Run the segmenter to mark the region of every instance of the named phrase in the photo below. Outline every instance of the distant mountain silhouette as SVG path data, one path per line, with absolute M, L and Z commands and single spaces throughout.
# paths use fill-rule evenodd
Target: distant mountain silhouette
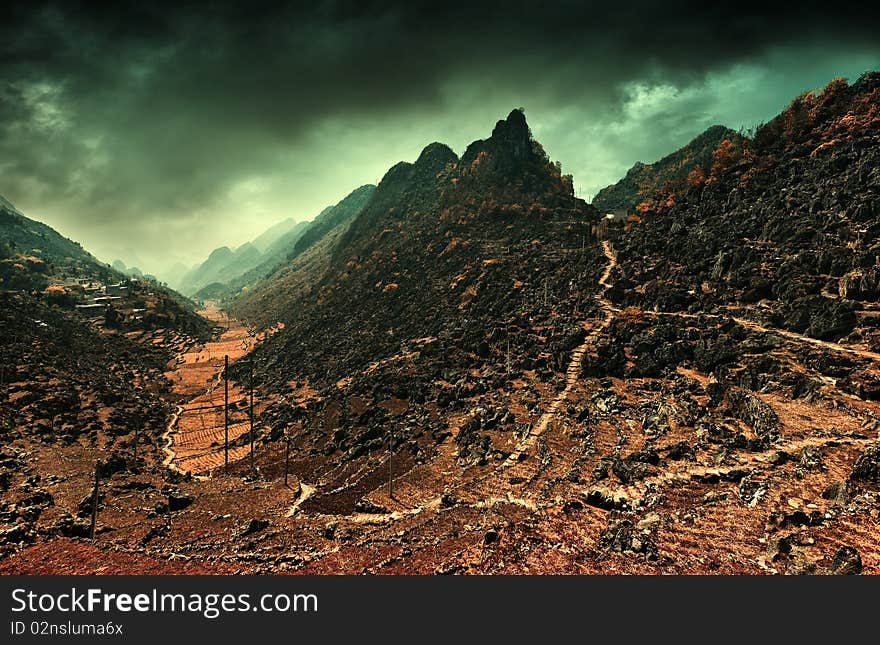
M 272 227 L 249 243 L 240 247 L 233 253 L 226 247 L 214 250 L 207 260 L 187 273 L 182 280 L 181 289 L 186 293 L 202 298 L 226 298 L 237 293 L 269 274 L 285 262 L 289 261 L 341 226 L 347 226 L 376 189 L 374 185 L 365 185 L 355 190 L 337 204 L 325 208 L 314 220 L 295 223 L 288 219 Z

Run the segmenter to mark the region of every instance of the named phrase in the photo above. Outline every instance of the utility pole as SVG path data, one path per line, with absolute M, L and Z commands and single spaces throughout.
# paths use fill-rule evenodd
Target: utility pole
M 224 455 L 224 472 L 228 472 L 229 456 L 229 428 L 228 379 L 228 355 L 224 355 L 224 424 L 225 432 Z
M 393 446 L 394 436 L 393 431 L 389 431 L 389 483 L 388 481 L 389 488 L 389 498 L 394 500 L 393 493 Z
M 250 394 L 249 411 L 250 433 L 250 454 L 252 471 L 255 471 L 254 435 L 254 417 L 253 413 L 254 399 L 253 366 L 253 356 L 249 362 L 249 376 Z
M 511 365 L 510 356 L 510 331 L 508 326 L 506 330 L 507 334 L 506 335 L 507 348 L 506 349 L 506 372 L 509 377 Z
M 284 478 L 284 482 L 285 486 L 288 486 L 289 461 L 290 451 L 290 445 L 289 430 L 285 429 L 285 461 Z
M 135 428 L 135 432 L 133 450 L 133 455 L 134 469 L 137 470 L 138 466 L 138 455 L 137 457 L 139 437 L 140 423 L 138 423 Z
M 99 498 L 99 486 L 100 460 L 97 460 L 95 464 L 94 480 L 91 521 L 89 533 L 90 539 L 94 540 L 95 535 Z

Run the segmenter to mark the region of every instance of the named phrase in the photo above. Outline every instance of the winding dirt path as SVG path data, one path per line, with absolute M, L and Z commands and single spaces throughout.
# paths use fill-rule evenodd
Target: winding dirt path
M 222 406 L 223 402 L 222 374 L 225 355 L 232 362 L 246 355 L 258 340 L 239 322 L 230 318 L 216 306 L 212 305 L 199 313 L 224 329 L 218 337 L 180 355 L 174 369 L 165 375 L 172 381 L 172 392 L 187 397 L 188 401 L 178 407 L 163 435 L 165 458 L 162 464 L 179 472 L 205 473 L 224 464 L 225 419 Z M 235 409 L 245 401 L 245 393 L 230 382 L 229 392 L 230 414 L 229 439 L 231 443 L 249 431 L 249 423 L 243 421 L 242 412 Z M 249 454 L 249 446 L 230 446 L 229 461 L 233 462 Z
M 853 354 L 874 361 L 880 361 L 880 353 L 873 352 L 855 347 L 851 347 L 828 341 L 825 341 L 786 330 L 775 328 L 769 328 L 747 319 L 737 317 L 733 317 L 733 320 L 745 327 L 756 331 L 776 334 L 794 340 L 815 345 L 826 349 Z
M 604 240 L 602 244 L 604 254 L 609 262 L 597 283 L 602 287 L 594 296 L 606 316 L 597 326 L 593 326 L 583 343 L 574 349 L 566 373 L 566 385 L 555 398 L 535 426 L 526 432 L 515 449 L 501 465 L 500 470 L 509 468 L 520 461 L 523 455 L 532 450 L 539 437 L 543 435 L 569 397 L 580 376 L 584 355 L 590 346 L 594 345 L 599 335 L 613 320 L 616 310 L 605 296 L 606 291 L 612 286 L 609 282 L 611 273 L 617 265 L 617 258 L 609 241 Z M 586 330 L 591 327 L 587 320 L 580 323 Z
M 747 328 L 757 332 L 775 334 L 796 341 L 817 346 L 829 350 L 852 354 L 873 361 L 880 361 L 880 353 L 815 338 L 775 327 L 768 327 L 750 319 L 734 316 L 727 317 Z M 725 317 L 718 314 L 663 311 L 639 310 L 639 315 L 658 317 L 666 316 L 689 319 L 708 318 L 721 318 Z
M 174 462 L 176 456 L 173 447 L 173 439 L 172 435 L 174 432 L 183 407 L 178 405 L 167 425 L 165 432 L 161 436 L 162 444 L 162 449 L 165 456 L 162 463 L 162 466 L 181 473 L 183 473 Z

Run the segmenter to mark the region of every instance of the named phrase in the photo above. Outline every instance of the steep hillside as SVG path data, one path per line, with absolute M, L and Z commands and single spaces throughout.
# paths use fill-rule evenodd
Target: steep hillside
M 817 338 L 837 339 L 851 335 L 850 340 L 878 347 L 874 309 L 878 300 L 880 211 L 880 117 L 877 106 L 880 93 L 880 74 L 867 74 L 851 86 L 836 80 L 817 95 L 807 94 L 797 98 L 784 112 L 757 131 L 753 142 L 745 146 L 718 146 L 708 175 L 666 194 L 644 210 L 643 221 L 621 238 L 621 303 L 677 311 L 721 311 L 733 307 L 749 317 Z
M 263 256 L 260 263 L 255 269 L 262 272 L 264 266 L 269 266 L 273 267 L 286 258 L 296 243 L 312 223 L 308 221 L 302 221 L 293 226 L 290 230 L 279 236 L 269 245 L 263 251 Z
M 640 202 L 664 190 L 664 186 L 680 183 L 693 171 L 698 168 L 703 172 L 709 172 L 713 153 L 721 142 L 726 139 L 739 144 L 744 138 L 738 133 L 719 124 L 711 127 L 680 149 L 651 164 L 637 162 L 620 181 L 599 191 L 592 202 L 595 207 L 604 213 L 616 210 L 633 210 Z
M 566 179 L 544 157 L 518 112 L 498 124 L 491 138 L 471 145 L 460 160 L 442 144 L 429 145 L 416 162 L 392 167 L 358 218 L 334 246 L 324 277 L 274 308 L 285 327 L 253 354 L 260 388 L 281 396 L 263 415 L 265 449 L 256 463 L 277 478 L 285 452 L 273 439 L 289 436 L 296 487 L 290 540 L 268 537 L 266 541 L 310 550 L 295 566 L 304 572 L 411 572 L 852 573 L 880 571 L 877 506 L 880 355 L 855 337 L 833 343 L 779 328 L 741 300 L 742 286 L 726 276 L 727 263 L 712 277 L 718 247 L 748 259 L 751 276 L 766 270 L 781 285 L 790 271 L 778 268 L 822 252 L 862 258 L 858 234 L 848 238 L 853 223 L 868 233 L 862 245 L 875 253 L 878 78 L 870 75 L 850 88 L 836 83 L 802 111 L 799 103 L 759 131 L 753 147 L 720 143 L 703 178 L 654 197 L 657 211 L 642 208 L 642 220 L 596 245 L 587 230 L 599 213 L 572 198 Z M 820 266 L 807 264 L 800 276 L 823 275 Z M 812 185 L 815 207 L 799 206 Z M 823 308 L 811 301 L 805 310 L 821 319 Z M 874 302 L 864 298 L 862 316 L 873 316 Z M 864 284 L 838 276 L 837 287 Z M 267 556 L 264 571 L 280 566 Z
M 38 221 L 26 217 L 5 199 L 0 198 L 0 289 L 44 289 L 48 284 L 50 275 L 61 277 L 89 277 L 101 280 L 111 280 L 119 274 L 84 250 L 80 244 L 62 236 L 52 228 Z
M 226 247 L 215 250 L 203 264 L 192 271 L 184 278 L 183 291 L 201 299 L 234 299 L 244 290 L 254 287 L 260 292 L 271 288 L 276 279 L 271 277 L 262 284 L 258 283 L 328 236 L 335 236 L 352 221 L 375 190 L 374 185 L 365 185 L 355 190 L 338 203 L 326 208 L 312 221 L 305 221 L 294 224 L 283 222 L 268 230 L 251 243 L 247 243 L 233 253 Z
M 571 181 L 532 138 L 523 114 L 516 110 L 459 157 L 444 144 L 429 144 L 415 162 L 394 165 L 349 225 L 338 225 L 237 300 L 235 310 L 265 334 L 211 308 L 224 331 L 208 343 L 182 346 L 162 380 L 142 350 L 163 350 L 168 332 L 127 335 L 110 331 L 69 339 L 63 311 L 41 304 L 28 316 L 25 294 L 13 294 L 0 319 L 8 331 L 0 335 L 0 350 L 16 367 L 7 405 L 0 405 L 0 427 L 14 431 L 0 461 L 0 548 L 16 553 L 0 562 L 0 572 L 101 572 L 136 554 L 151 567 L 231 567 L 246 573 L 412 573 L 880 574 L 880 357 L 876 287 L 880 136 L 880 74 L 868 74 L 852 85 L 837 80 L 820 94 L 802 96 L 748 141 L 721 140 L 703 167 L 645 197 L 624 229 L 599 227 L 600 212 L 574 197 Z M 81 535 L 91 482 L 91 459 L 113 458 L 96 537 L 87 550 L 59 536 Z M 168 461 L 157 462 L 161 406 L 125 386 L 130 382 L 184 404 L 168 424 Z M 125 466 L 137 416 L 150 437 L 141 474 Z M 226 416 L 218 406 L 226 355 L 231 358 L 230 465 L 225 471 Z M 83 379 L 66 346 L 97 353 Z M 137 351 L 105 353 L 125 337 L 147 344 Z M 250 370 L 256 390 L 254 436 L 248 419 Z M 162 463 L 208 475 L 193 478 Z M 22 429 L 18 409 L 34 418 Z M 86 553 L 85 566 L 70 556 Z
M 234 280 L 230 281 L 224 290 L 213 290 L 217 295 L 236 301 L 231 305 L 255 323 L 271 325 L 278 314 L 278 307 L 287 302 L 303 289 L 313 284 L 328 267 L 329 256 L 324 251 L 332 247 L 337 237 L 342 234 L 368 201 L 376 189 L 374 185 L 364 185 L 353 191 L 337 204 L 325 208 L 314 220 L 304 223 L 289 234 L 281 237 L 265 254 L 266 259 L 253 269 Z
M 170 328 L 195 337 L 204 337 L 210 333 L 210 325 L 194 312 L 194 304 L 171 290 L 150 280 L 129 280 L 126 274 L 97 260 L 78 243 L 63 237 L 49 226 L 26 217 L 4 200 L 0 209 L 0 291 L 25 292 L 36 294 L 45 303 L 68 311 L 103 326 L 120 330 Z M 107 285 L 117 285 L 123 288 L 113 292 L 114 287 Z
M 589 235 L 595 212 L 572 195 L 570 178 L 564 177 L 531 137 L 522 113 L 516 110 L 505 120 L 499 121 L 491 138 L 471 144 L 460 160 L 446 145 L 429 144 L 413 164 L 403 162 L 390 169 L 369 201 L 333 249 L 333 264 L 302 300 L 288 302 L 278 317 L 290 328 L 281 335 L 291 343 L 306 343 L 322 374 L 329 365 L 339 365 L 339 374 L 397 350 L 406 339 L 435 336 L 465 322 L 476 331 L 479 327 L 478 314 L 502 318 L 530 301 L 534 305 L 545 281 L 557 284 L 552 275 L 539 273 L 566 250 L 578 248 Z
M 20 211 L 17 210 L 15 206 L 4 197 L 0 194 L 0 208 L 21 215 Z
M 234 251 L 225 246 L 214 250 L 204 262 L 186 274 L 181 281 L 181 290 L 190 296 L 206 285 L 216 282 L 225 282 L 239 276 L 259 264 L 262 259 L 262 252 L 253 244 L 249 242 L 240 246 Z
M 368 202 L 376 190 L 376 186 L 369 184 L 359 187 L 353 191 L 337 204 L 324 210 L 314 219 L 296 242 L 293 249 L 287 259 L 291 259 L 307 250 L 332 230 L 352 222 Z

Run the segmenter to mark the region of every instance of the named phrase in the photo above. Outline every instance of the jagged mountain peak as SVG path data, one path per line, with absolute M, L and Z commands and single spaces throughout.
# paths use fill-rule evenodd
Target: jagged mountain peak
M 458 161 L 458 157 L 452 149 L 444 143 L 434 142 L 425 147 L 420 154 L 414 165 L 417 166 L 429 166 L 441 168 L 450 163 L 454 163 Z
M 543 150 L 533 139 L 524 112 L 520 107 L 511 111 L 506 119 L 497 121 L 489 138 L 475 141 L 469 145 L 462 157 L 462 163 L 471 164 L 481 155 L 493 157 L 496 162 L 493 166 L 510 170 L 516 165 L 528 160 L 545 157 Z
M 493 130 L 490 140 L 502 145 L 506 149 L 510 151 L 515 158 L 525 158 L 532 151 L 531 138 L 531 132 L 522 109 L 518 108 L 511 111 L 506 119 L 498 121 Z

